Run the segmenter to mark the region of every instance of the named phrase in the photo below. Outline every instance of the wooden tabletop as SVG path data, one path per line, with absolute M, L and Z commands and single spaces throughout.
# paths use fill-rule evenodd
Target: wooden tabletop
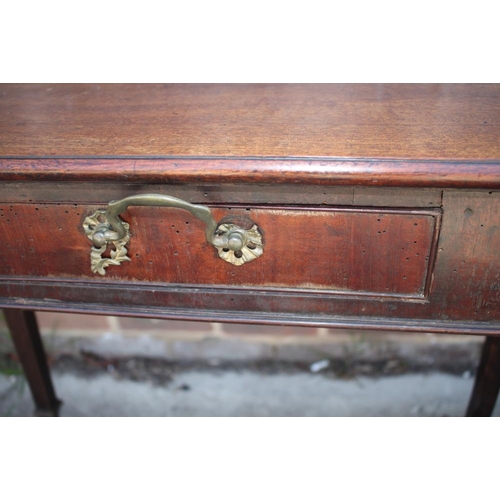
M 86 84 L 61 85 L 0 85 L 0 158 L 111 158 L 224 157 L 445 160 L 500 160 L 500 85 L 476 85 L 314 84 L 295 85 L 281 84 L 100 85 Z

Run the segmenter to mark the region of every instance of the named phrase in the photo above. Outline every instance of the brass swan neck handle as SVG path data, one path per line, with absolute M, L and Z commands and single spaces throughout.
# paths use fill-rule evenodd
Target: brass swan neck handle
M 106 210 L 97 210 L 93 215 L 86 217 L 83 225 L 85 233 L 94 245 L 91 251 L 91 271 L 105 276 L 105 267 L 112 265 L 119 265 L 123 261 L 130 261 L 127 252 L 126 246 L 130 238 L 129 225 L 120 219 L 120 214 L 130 206 L 148 206 L 178 208 L 186 210 L 203 222 L 206 226 L 205 233 L 207 242 L 216 247 L 221 258 L 233 264 L 238 266 L 255 259 L 263 253 L 262 237 L 255 223 L 251 229 L 244 229 L 234 224 L 226 223 L 217 223 L 208 207 L 200 205 L 195 205 L 180 199 L 166 195 L 154 194 L 143 194 L 126 197 L 120 200 L 109 202 Z M 106 251 L 108 243 L 114 243 L 115 249 L 110 252 L 110 258 L 103 258 L 102 254 Z
M 116 201 L 114 200 L 108 203 L 107 209 L 104 215 L 112 229 L 105 234 L 104 228 L 93 235 L 93 242 L 98 245 L 102 245 L 103 238 L 108 241 L 115 241 L 124 238 L 127 232 L 123 222 L 118 216 L 130 206 L 149 206 L 179 208 L 189 211 L 193 215 L 205 223 L 206 227 L 206 237 L 208 242 L 211 243 L 217 224 L 211 213 L 210 209 L 204 206 L 191 204 L 183 200 L 166 195 L 154 194 L 143 194 L 130 196 Z

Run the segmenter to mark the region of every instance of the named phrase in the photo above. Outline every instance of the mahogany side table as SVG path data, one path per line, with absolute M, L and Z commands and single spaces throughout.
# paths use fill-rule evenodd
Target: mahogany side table
M 411 332 L 478 334 L 487 337 L 467 415 L 490 415 L 500 384 L 500 85 L 147 85 L 0 85 L 0 299 L 39 414 L 57 414 L 58 405 L 33 311 L 41 310 L 216 321 L 303 325 Z

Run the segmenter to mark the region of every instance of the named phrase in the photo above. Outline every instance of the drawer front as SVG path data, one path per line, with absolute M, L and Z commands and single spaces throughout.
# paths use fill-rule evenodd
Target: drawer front
M 5 276 L 84 278 L 98 282 L 127 281 L 231 288 L 274 289 L 315 293 L 424 300 L 429 292 L 441 217 L 439 209 L 408 209 L 292 207 L 214 206 L 211 210 L 216 220 L 250 220 L 258 226 L 263 238 L 263 254 L 255 260 L 237 267 L 219 258 L 216 249 L 206 242 L 204 224 L 186 211 L 173 208 L 143 207 L 129 207 L 120 217 L 130 225 L 131 238 L 127 245 L 129 261 L 107 268 L 105 277 L 95 274 L 90 269 L 90 243 L 83 230 L 82 221 L 100 207 L 65 204 L 2 204 L 0 208 L 2 224 L 2 251 L 0 255 L 0 273 Z

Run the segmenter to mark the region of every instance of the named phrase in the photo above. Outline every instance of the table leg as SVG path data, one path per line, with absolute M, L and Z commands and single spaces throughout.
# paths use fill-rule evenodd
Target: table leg
M 4 309 L 4 313 L 6 321 L 11 333 L 12 339 L 25 374 L 36 406 L 35 415 L 40 416 L 58 416 L 58 412 L 61 402 L 57 398 L 52 383 L 48 366 L 45 352 L 34 312 L 29 310 L 13 309 Z
M 472 394 L 469 403 L 466 416 L 481 416 L 486 417 L 491 415 L 494 409 L 500 387 L 500 337 L 487 337 L 484 343 Z

